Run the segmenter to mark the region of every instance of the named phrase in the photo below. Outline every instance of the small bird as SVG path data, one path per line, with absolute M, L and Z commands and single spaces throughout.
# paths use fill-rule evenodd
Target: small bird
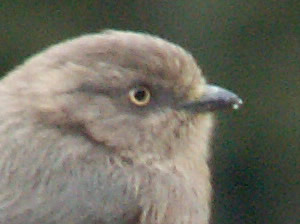
M 57 44 L 30 58 L 9 73 L 0 82 L 0 224 L 7 224 L 194 224 L 205 224 L 209 223 L 211 190 L 209 169 L 207 163 L 209 156 L 209 143 L 213 126 L 212 112 L 223 109 L 237 109 L 242 103 L 241 99 L 233 93 L 223 88 L 207 84 L 201 71 L 192 55 L 177 45 L 152 35 L 127 31 L 106 30 L 100 33 L 86 35 Z

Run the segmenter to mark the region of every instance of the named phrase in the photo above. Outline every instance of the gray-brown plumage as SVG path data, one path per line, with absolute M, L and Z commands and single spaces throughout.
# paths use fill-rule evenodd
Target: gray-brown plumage
M 8 74 L 0 83 L 0 224 L 68 224 L 109 224 L 113 223 L 120 224 L 138 223 L 143 224 L 208 224 L 211 186 L 209 182 L 210 176 L 207 164 L 208 154 L 208 144 L 212 127 L 211 111 L 228 107 L 237 107 L 241 102 L 238 97 L 228 91 L 207 84 L 192 56 L 180 47 L 153 36 L 130 32 L 106 31 L 99 34 L 86 35 L 54 46 L 31 58 Z

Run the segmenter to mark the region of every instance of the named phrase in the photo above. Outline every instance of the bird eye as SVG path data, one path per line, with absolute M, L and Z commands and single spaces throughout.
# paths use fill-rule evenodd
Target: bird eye
M 129 91 L 129 98 L 131 102 L 138 106 L 146 106 L 150 101 L 151 95 L 149 89 L 148 89 L 145 87 L 135 87 Z

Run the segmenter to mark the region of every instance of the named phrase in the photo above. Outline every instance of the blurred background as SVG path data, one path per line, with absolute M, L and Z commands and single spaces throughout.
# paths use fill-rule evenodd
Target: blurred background
M 153 0 L 89 1 L 62 0 L 58 1 L 36 1 L 0 0 L 0 76 L 4 75 L 29 56 L 52 44 L 65 39 L 86 33 L 99 31 L 106 28 L 140 31 L 158 35 L 182 46 L 191 51 L 203 69 L 209 81 L 233 90 L 244 99 L 245 105 L 241 110 L 232 113 L 218 114 L 218 126 L 216 130 L 211 163 L 213 174 L 214 197 L 212 223 L 233 224 L 253 223 L 266 224 L 300 224 L 300 65 L 300 0 L 253 0 L 249 1 L 237 0 L 172 0 L 157 1 Z

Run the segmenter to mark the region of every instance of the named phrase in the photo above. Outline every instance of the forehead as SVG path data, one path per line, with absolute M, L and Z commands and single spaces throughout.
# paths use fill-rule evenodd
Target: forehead
M 194 80 L 201 79 L 201 72 L 194 59 L 189 53 L 179 46 L 157 37 L 149 35 L 129 32 L 122 32 L 110 31 L 101 36 L 107 40 L 100 43 L 98 43 L 105 47 L 103 48 L 112 54 L 111 60 L 124 67 L 138 70 L 145 73 L 145 75 L 156 77 L 169 82 L 171 81 L 175 83 L 187 84 Z
M 193 84 L 198 86 L 205 81 L 198 66 L 191 54 L 186 51 L 177 45 L 157 37 L 150 35 L 130 32 L 112 31 L 106 31 L 99 34 L 87 35 L 64 43 L 56 48 L 58 54 L 73 58 L 66 59 L 94 68 L 101 63 L 106 63 L 115 65 L 119 67 L 135 71 L 146 79 L 153 80 L 158 80 L 176 88 L 181 88 L 187 86 L 192 87 Z

